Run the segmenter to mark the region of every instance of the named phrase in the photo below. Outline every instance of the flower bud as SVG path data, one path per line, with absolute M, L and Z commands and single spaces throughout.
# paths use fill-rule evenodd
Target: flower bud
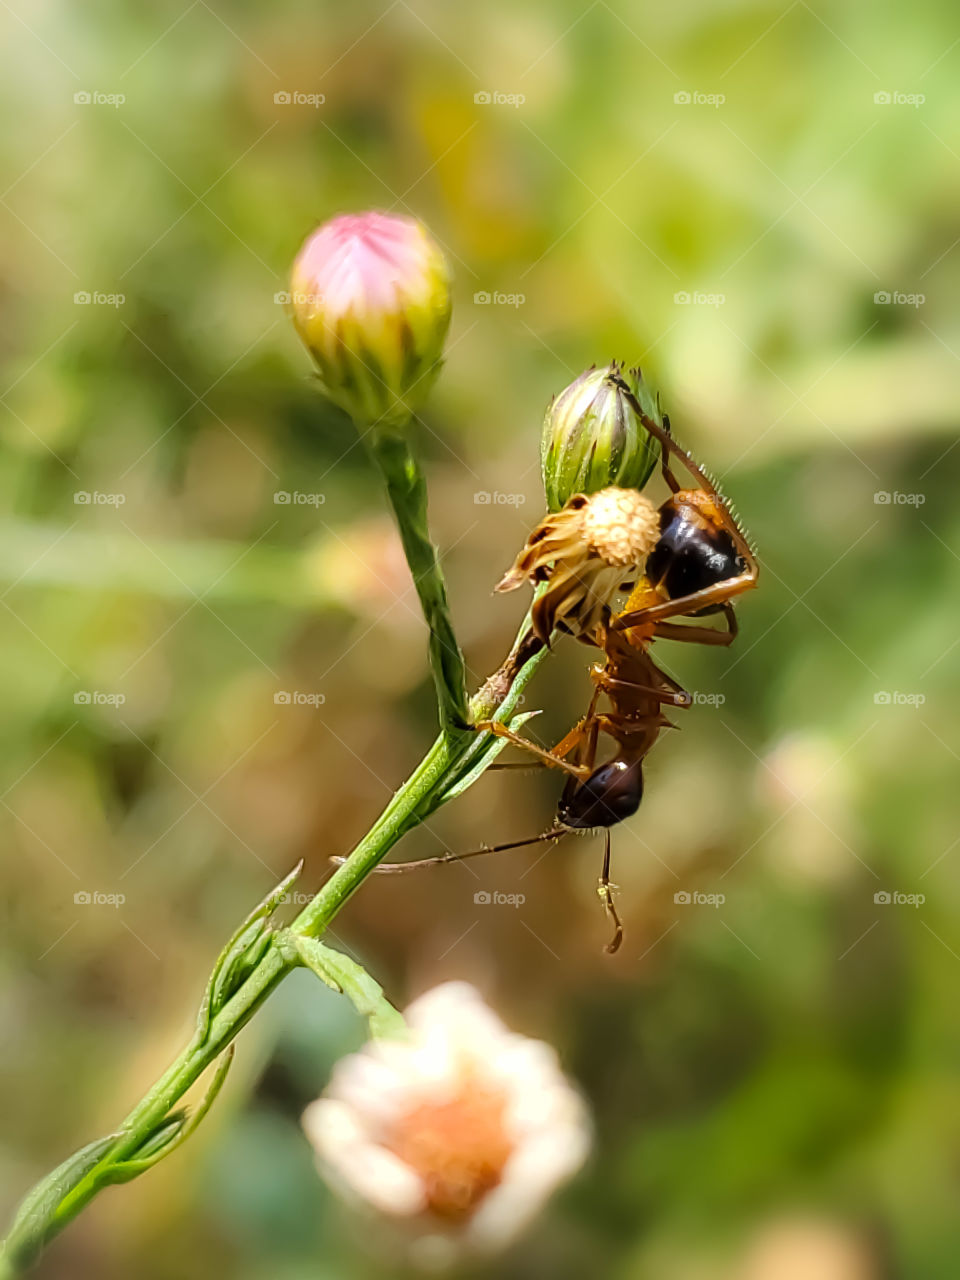
M 371 212 L 337 217 L 319 227 L 303 244 L 293 266 L 290 288 L 290 310 L 296 330 L 315 361 L 326 394 L 359 424 L 401 425 L 414 413 L 427 395 L 439 367 L 451 310 L 448 270 L 443 254 L 424 227 L 415 220 L 390 214 Z
M 541 438 L 541 468 L 549 511 L 556 512 L 576 493 L 591 493 L 610 486 L 641 489 L 653 470 L 660 449 L 656 441 L 649 435 L 625 397 L 620 382 L 626 383 L 646 412 L 658 425 L 663 423 L 657 401 L 642 380 L 639 369 L 626 371 L 616 362 L 602 369 L 590 368 L 556 397 L 546 411 Z

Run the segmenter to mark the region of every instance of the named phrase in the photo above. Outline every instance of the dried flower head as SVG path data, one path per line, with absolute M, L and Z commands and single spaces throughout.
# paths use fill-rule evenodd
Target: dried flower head
M 547 515 L 532 532 L 512 567 L 497 586 L 497 591 L 511 591 L 527 580 L 534 584 L 549 583 L 549 587 L 533 604 L 532 621 L 535 634 L 546 643 L 555 627 L 561 625 L 580 634 L 592 632 L 619 591 L 641 569 L 660 536 L 658 509 L 637 490 L 609 487 L 593 494 L 575 494 L 558 513 Z
M 449 982 L 418 998 L 405 1014 L 410 1033 L 408 1041 L 375 1041 L 337 1065 L 325 1096 L 308 1107 L 302 1120 L 323 1172 L 336 1187 L 393 1219 L 407 1223 L 418 1237 L 433 1237 L 440 1248 L 496 1249 L 509 1241 L 539 1209 L 554 1188 L 580 1168 L 590 1142 L 584 1103 L 560 1072 L 554 1051 L 545 1044 L 509 1032 L 470 985 Z
M 650 476 L 659 453 L 659 444 L 647 431 L 623 389 L 631 391 L 648 415 L 662 425 L 657 398 L 643 382 L 639 368 L 626 370 L 616 361 L 601 369 L 590 368 L 566 388 L 547 407 L 541 435 L 541 468 L 548 509 L 555 513 L 575 494 L 595 492 L 611 485 L 641 489 Z
M 327 395 L 360 423 L 402 423 L 424 399 L 438 370 L 450 317 L 451 301 L 447 266 L 441 250 L 423 226 L 412 219 L 382 212 L 338 216 L 318 228 L 303 244 L 292 269 L 289 308 L 296 330 L 314 359 Z

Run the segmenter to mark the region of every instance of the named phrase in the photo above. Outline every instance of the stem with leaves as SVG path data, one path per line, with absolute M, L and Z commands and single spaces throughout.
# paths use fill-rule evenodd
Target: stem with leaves
M 0 1253 L 0 1280 L 22 1274 L 50 1241 L 105 1187 L 131 1180 L 163 1160 L 185 1142 L 209 1110 L 225 1080 L 234 1053 L 232 1041 L 283 978 L 297 967 L 305 967 L 350 999 L 376 1036 L 403 1034 L 402 1016 L 389 1004 L 378 984 L 356 963 L 318 940 L 355 890 L 404 835 L 475 782 L 505 746 L 504 739 L 469 729 L 471 721 L 495 719 L 517 729 L 533 713 L 515 714 L 518 698 L 545 654 L 517 648 L 528 630 L 525 622 L 511 655 L 471 701 L 466 700 L 464 663 L 450 618 L 437 552 L 427 530 L 425 481 L 404 437 L 393 431 L 374 433 L 372 453 L 383 474 L 429 630 L 431 663 L 441 718 L 441 734 L 410 778 L 402 785 L 366 835 L 292 923 L 279 928 L 273 919 L 302 868 L 296 868 L 247 917 L 221 952 L 208 979 L 192 1040 L 114 1132 L 82 1148 L 35 1186 L 22 1203 Z M 202 1101 L 191 1114 L 178 1104 L 190 1087 L 214 1063 L 216 1068 Z

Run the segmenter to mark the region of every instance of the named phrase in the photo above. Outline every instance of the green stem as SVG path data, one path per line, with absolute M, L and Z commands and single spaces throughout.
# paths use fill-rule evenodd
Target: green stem
M 110 1171 L 137 1152 L 199 1077 L 223 1052 L 282 979 L 303 961 L 289 944 L 291 933 L 314 939 L 321 934 L 366 877 L 404 835 L 448 799 L 453 787 L 471 785 L 493 758 L 503 741 L 467 730 L 442 733 L 408 781 L 402 785 L 370 830 L 284 934 L 274 935 L 258 964 L 210 1023 L 201 1044 L 196 1036 L 124 1120 L 114 1143 L 49 1209 L 44 1208 L 29 1222 L 29 1230 L 13 1230 L 0 1255 L 0 1280 L 20 1274 L 32 1263 L 46 1243 L 57 1234 L 110 1182 Z M 465 710 L 465 717 L 508 719 L 546 651 L 541 649 L 515 675 L 509 663 L 493 676 Z
M 466 671 L 463 657 L 450 620 L 445 584 L 436 549 L 429 536 L 427 518 L 427 490 L 424 475 L 410 449 L 405 434 L 386 428 L 374 428 L 369 437 L 371 451 L 384 478 L 402 539 L 405 554 L 430 632 L 429 652 L 442 726 L 448 729 L 463 728 L 467 721 Z
M 521 692 L 546 652 L 515 651 L 470 703 L 467 698 L 464 660 L 453 629 L 437 552 L 428 535 L 426 483 L 403 434 L 377 427 L 370 434 L 372 453 L 383 475 L 430 635 L 429 650 L 441 721 L 441 734 L 409 780 L 399 789 L 371 829 L 290 926 L 279 933 L 271 931 L 268 921 L 287 883 L 281 884 L 242 927 L 221 955 L 207 989 L 196 1036 L 127 1117 L 116 1135 L 83 1149 L 43 1180 L 26 1199 L 0 1254 L 0 1278 L 20 1274 L 46 1245 L 106 1186 L 140 1174 L 188 1135 L 182 1115 L 171 1114 L 175 1104 L 221 1054 L 282 979 L 294 968 L 306 962 L 327 981 L 336 964 L 315 942 L 361 883 L 407 831 L 476 781 L 503 746 L 503 739 L 472 731 L 468 726 L 479 719 L 511 719 Z M 341 962 L 340 983 L 379 1028 L 392 1023 L 375 985 Z M 208 1094 L 208 1106 L 223 1080 L 229 1063 L 224 1061 Z M 528 633 L 526 622 L 517 643 Z M 512 719 L 515 728 L 525 716 Z

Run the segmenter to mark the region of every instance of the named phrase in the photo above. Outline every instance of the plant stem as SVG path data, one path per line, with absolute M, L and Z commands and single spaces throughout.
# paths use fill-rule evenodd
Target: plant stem
M 213 1019 L 201 1044 L 196 1036 L 124 1120 L 115 1143 L 49 1211 L 41 1214 L 26 1238 L 20 1236 L 0 1253 L 0 1280 L 19 1275 L 32 1263 L 46 1243 L 57 1234 L 110 1182 L 110 1169 L 135 1154 L 209 1065 L 216 1060 L 282 979 L 301 962 L 288 946 L 280 945 L 274 937 L 258 964 Z M 449 789 L 469 768 L 481 771 L 493 758 L 491 735 L 464 730 L 443 731 L 412 775 L 398 790 L 373 826 L 285 932 L 318 938 L 360 884 L 404 834 L 444 803 Z M 541 649 L 516 673 L 506 664 L 465 709 L 465 717 L 508 719 L 521 693 L 547 651 Z
M 369 435 L 371 452 L 384 478 L 403 544 L 405 554 L 430 632 L 429 651 L 442 728 L 463 728 L 467 722 L 466 674 L 464 660 L 450 619 L 445 582 L 436 549 L 429 536 L 427 517 L 427 488 L 423 472 L 411 451 L 405 435 L 389 428 L 377 427 Z

